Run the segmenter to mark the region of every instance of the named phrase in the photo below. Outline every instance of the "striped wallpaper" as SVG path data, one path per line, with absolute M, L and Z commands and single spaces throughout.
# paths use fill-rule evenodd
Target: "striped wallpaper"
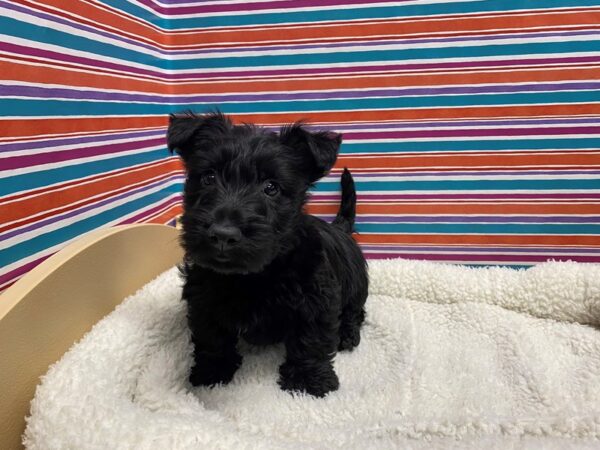
M 600 5 L 598 1 L 432 0 L 369 1 L 363 0 L 0 0 L 0 291 L 70 241 L 93 229 L 131 222 L 171 223 L 180 210 L 181 168 L 177 159 L 168 156 L 164 140 L 167 113 L 190 108 L 199 111 L 217 107 L 238 121 L 254 122 L 272 127 L 304 117 L 318 127 L 344 132 L 344 142 L 337 168 L 315 187 L 308 211 L 330 219 L 337 209 L 339 172 L 344 165 L 353 170 L 359 192 L 358 239 L 369 258 L 404 257 L 465 263 L 525 266 L 552 258 L 600 263 Z

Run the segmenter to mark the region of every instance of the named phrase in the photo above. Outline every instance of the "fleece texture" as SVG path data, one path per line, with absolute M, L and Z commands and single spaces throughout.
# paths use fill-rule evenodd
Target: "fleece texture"
M 600 265 L 550 262 L 522 271 L 505 268 L 473 268 L 405 260 L 371 261 L 370 266 L 371 287 L 361 345 L 353 351 L 338 353 L 334 365 L 340 379 L 340 389 L 321 399 L 281 391 L 277 385 L 278 367 L 284 360 L 283 346 L 260 348 L 239 344 L 244 360 L 231 385 L 192 389 L 187 380 L 192 358 L 184 304 L 180 299 L 182 282 L 175 268 L 168 271 L 120 304 L 45 374 L 33 400 L 23 441 L 28 449 L 348 449 L 437 448 L 536 449 L 600 448 Z

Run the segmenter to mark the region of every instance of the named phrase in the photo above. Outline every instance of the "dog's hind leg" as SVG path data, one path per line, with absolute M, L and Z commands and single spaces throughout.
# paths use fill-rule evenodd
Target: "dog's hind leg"
M 364 302 L 361 304 L 348 304 L 343 310 L 340 318 L 341 322 L 339 331 L 340 335 L 340 340 L 338 350 L 351 350 L 360 343 L 360 330 L 365 318 Z

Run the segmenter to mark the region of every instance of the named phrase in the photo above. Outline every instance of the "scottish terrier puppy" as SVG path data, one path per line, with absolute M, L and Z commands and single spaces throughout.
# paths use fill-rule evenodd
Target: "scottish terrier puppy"
M 303 211 L 309 187 L 328 172 L 336 160 L 342 136 L 331 132 L 310 132 L 300 122 L 284 127 L 278 133 L 251 125 L 235 125 L 221 113 L 171 115 L 167 138 L 169 149 L 178 153 L 183 160 L 187 175 L 184 191 L 184 212 L 182 218 L 182 244 L 185 250 L 183 299 L 187 302 L 189 326 L 191 330 L 195 363 L 188 378 L 193 386 L 230 382 L 243 361 L 236 348 L 239 337 L 256 346 L 284 342 L 287 360 L 280 366 L 279 384 L 283 390 L 303 392 L 320 397 L 338 388 L 339 382 L 331 362 L 338 350 L 350 350 L 359 344 L 368 284 L 365 258 L 351 236 L 355 217 L 356 194 L 351 174 L 346 168 L 341 178 L 342 190 L 341 208 L 331 225 Z

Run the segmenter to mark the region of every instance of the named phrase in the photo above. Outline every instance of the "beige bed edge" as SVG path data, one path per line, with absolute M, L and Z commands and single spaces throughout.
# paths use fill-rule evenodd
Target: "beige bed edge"
M 24 418 L 29 410 L 29 404 L 40 376 L 75 342 L 97 322 L 124 299 L 156 276 L 181 261 L 182 251 L 178 244 L 178 231 L 172 227 L 161 225 L 127 225 L 91 232 L 52 256 L 24 276 L 0 296 L 0 448 L 4 450 L 22 448 L 21 437 L 25 424 Z

